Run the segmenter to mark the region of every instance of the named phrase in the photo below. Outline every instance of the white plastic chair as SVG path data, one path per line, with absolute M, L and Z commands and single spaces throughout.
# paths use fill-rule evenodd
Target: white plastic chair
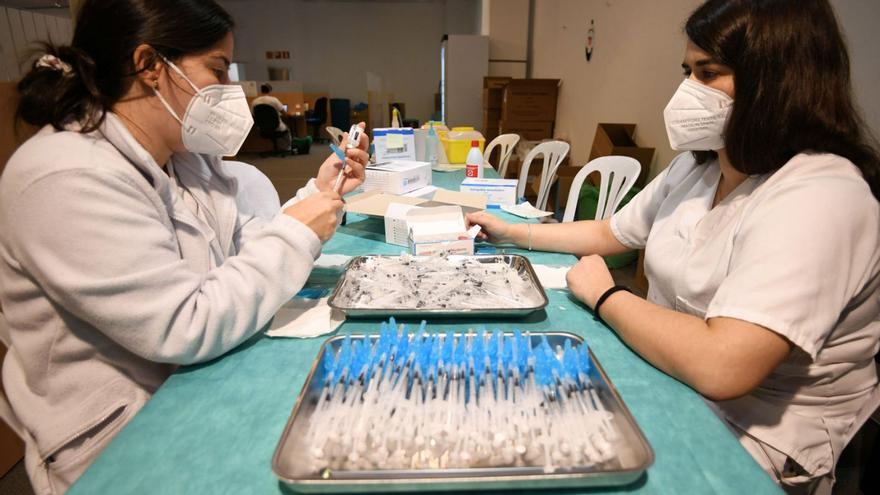
M 337 146 L 341 146 L 341 141 L 344 133 L 341 129 L 331 126 L 326 126 L 325 129 L 330 136 L 333 143 Z
M 509 161 L 516 146 L 520 139 L 520 136 L 516 134 L 503 134 L 498 136 L 494 139 L 486 146 L 483 157 L 484 163 L 490 163 L 489 159 L 494 148 L 500 146 L 498 164 L 496 170 L 501 178 L 505 177 Z
M 241 219 L 245 220 L 252 215 L 271 220 L 280 210 L 280 200 L 277 191 L 269 178 L 258 169 L 250 164 L 236 161 L 222 161 L 222 167 L 224 172 L 236 180 L 238 184 L 238 190 L 235 198 Z
M 641 164 L 633 158 L 624 156 L 603 156 L 586 163 L 574 177 L 564 213 L 562 222 L 571 222 L 574 218 L 582 185 L 589 174 L 598 171 L 601 176 L 598 201 L 595 220 L 603 220 L 611 217 L 624 197 L 634 184 L 641 171 Z
M 534 206 L 539 209 L 545 210 L 550 187 L 555 180 L 558 167 L 569 151 L 570 147 L 568 143 L 560 141 L 551 141 L 541 143 L 534 147 L 526 156 L 521 167 L 517 187 L 517 198 L 524 197 L 526 183 L 528 178 L 528 171 L 532 161 L 539 155 L 543 155 L 543 166 L 540 181 L 537 200 Z

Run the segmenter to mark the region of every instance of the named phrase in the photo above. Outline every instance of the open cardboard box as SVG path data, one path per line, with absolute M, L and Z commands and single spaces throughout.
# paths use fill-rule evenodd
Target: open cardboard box
M 413 208 L 424 208 L 442 206 L 459 206 L 463 214 L 477 211 L 486 210 L 487 196 L 480 194 L 454 191 L 437 188 L 430 197 L 421 197 L 417 195 L 394 195 L 375 190 L 356 195 L 347 199 L 346 211 L 352 213 L 384 219 L 386 243 L 409 247 L 409 230 L 407 224 L 407 216 Z
M 599 123 L 596 132 L 589 159 L 590 160 L 603 156 L 615 155 L 632 157 L 641 163 L 641 172 L 635 183 L 639 188 L 644 187 L 653 160 L 655 148 L 641 147 L 636 144 L 634 137 L 636 124 Z M 601 180 L 600 174 L 595 172 L 588 177 L 591 183 L 598 186 Z
M 474 238 L 477 232 L 467 232 L 462 207 L 455 205 L 422 208 L 417 206 L 410 208 L 405 217 L 408 228 L 408 243 L 412 254 L 420 256 L 434 256 L 443 254 L 466 255 L 474 255 Z

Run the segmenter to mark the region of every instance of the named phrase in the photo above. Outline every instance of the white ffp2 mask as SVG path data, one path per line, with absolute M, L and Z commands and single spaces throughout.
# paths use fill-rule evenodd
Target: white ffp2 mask
M 191 99 L 182 119 L 178 116 L 160 93 L 154 87 L 154 92 L 169 112 L 181 125 L 182 142 L 189 152 L 223 156 L 235 155 L 243 144 L 253 124 L 253 119 L 243 90 L 240 86 L 215 84 L 200 89 L 172 62 L 162 57 L 165 62 L 186 81 L 187 81 L 196 93 Z
M 678 88 L 664 110 L 664 120 L 671 147 L 676 150 L 702 151 L 717 150 L 725 147 L 723 134 L 733 99 L 723 92 L 686 78 Z

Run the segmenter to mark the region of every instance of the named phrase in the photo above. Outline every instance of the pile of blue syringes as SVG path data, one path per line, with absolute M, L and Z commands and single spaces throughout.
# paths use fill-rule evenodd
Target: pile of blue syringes
M 382 325 L 378 336 L 362 338 L 346 336 L 335 353 L 328 347 L 323 358 L 324 385 L 304 435 L 311 471 L 336 470 L 424 469 L 518 466 L 539 466 L 549 473 L 561 468 L 598 465 L 615 459 L 613 444 L 619 437 L 612 413 L 606 410 L 590 378 L 591 360 L 585 343 L 574 348 L 570 339 L 553 349 L 544 335 L 534 341 L 529 334 L 479 331 L 463 335 L 426 333 L 424 321 L 416 333 L 409 333 L 392 319 Z

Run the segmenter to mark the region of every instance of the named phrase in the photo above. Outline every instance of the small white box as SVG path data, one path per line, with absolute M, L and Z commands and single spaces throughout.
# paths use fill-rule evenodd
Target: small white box
M 393 194 L 404 194 L 431 184 L 431 168 L 429 162 L 405 161 L 393 161 L 373 166 L 367 167 L 365 171 L 365 180 L 362 187 L 366 191 L 378 190 Z
M 374 128 L 372 132 L 373 136 L 373 142 L 377 161 L 404 160 L 417 160 L 414 130 L 410 127 L 404 128 Z
M 405 215 L 409 234 L 409 243 L 412 254 L 417 255 L 439 255 L 443 254 L 474 255 L 474 236 L 465 229 L 464 215 L 460 206 L 442 206 L 438 207 L 420 208 L 411 210 Z
M 499 207 L 503 205 L 512 206 L 516 204 L 516 190 L 518 181 L 514 179 L 467 178 L 460 185 L 459 191 L 483 194 L 487 196 L 487 205 L 490 207 Z
M 407 215 L 411 210 L 420 208 L 418 206 L 400 203 L 389 203 L 384 215 L 385 235 L 386 243 L 405 247 L 409 247 L 409 231 L 407 227 Z

